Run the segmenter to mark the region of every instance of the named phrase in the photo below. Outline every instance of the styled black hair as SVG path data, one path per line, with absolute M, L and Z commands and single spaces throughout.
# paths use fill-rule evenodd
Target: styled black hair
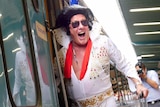
M 70 34 L 69 28 L 70 20 L 74 15 L 79 14 L 83 14 L 86 18 L 88 21 L 89 26 L 88 24 L 90 31 L 92 28 L 93 23 L 92 21 L 94 20 L 94 16 L 92 12 L 89 8 L 83 6 L 77 5 L 73 5 L 66 7 L 61 11 L 56 20 L 56 23 L 55 28 L 58 28 L 63 27 L 66 31 L 67 35 L 71 35 Z

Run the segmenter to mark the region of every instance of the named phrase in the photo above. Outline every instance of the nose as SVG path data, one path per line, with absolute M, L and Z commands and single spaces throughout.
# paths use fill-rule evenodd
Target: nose
M 80 21 L 79 23 L 79 28 L 85 27 L 84 26 Z

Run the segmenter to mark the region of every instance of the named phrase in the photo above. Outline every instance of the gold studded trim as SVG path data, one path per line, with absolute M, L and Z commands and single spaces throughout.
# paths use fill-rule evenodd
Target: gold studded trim
M 109 88 L 109 89 L 105 91 L 90 98 L 86 98 L 88 99 L 78 101 L 78 102 L 81 106 L 82 107 L 94 107 L 98 106 L 107 98 L 113 95 L 114 93 L 112 89 L 113 88 Z

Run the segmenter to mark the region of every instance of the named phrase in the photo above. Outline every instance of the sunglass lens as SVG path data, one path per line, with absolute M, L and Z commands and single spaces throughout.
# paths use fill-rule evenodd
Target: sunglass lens
M 81 22 L 83 26 L 88 26 L 88 21 L 86 20 L 82 20 Z
M 79 21 L 76 21 L 72 23 L 72 27 L 75 28 L 79 26 Z
M 78 22 L 80 21 L 77 21 L 71 23 L 73 28 L 77 28 L 79 26 L 80 22 L 82 22 L 80 23 L 84 26 L 88 26 L 88 21 L 86 20 L 82 20 L 82 21 Z

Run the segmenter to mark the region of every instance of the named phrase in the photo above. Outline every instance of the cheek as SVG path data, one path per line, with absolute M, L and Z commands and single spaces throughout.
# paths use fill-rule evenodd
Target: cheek
M 86 29 L 86 35 L 89 35 L 90 33 L 89 34 L 90 30 L 88 29 Z

